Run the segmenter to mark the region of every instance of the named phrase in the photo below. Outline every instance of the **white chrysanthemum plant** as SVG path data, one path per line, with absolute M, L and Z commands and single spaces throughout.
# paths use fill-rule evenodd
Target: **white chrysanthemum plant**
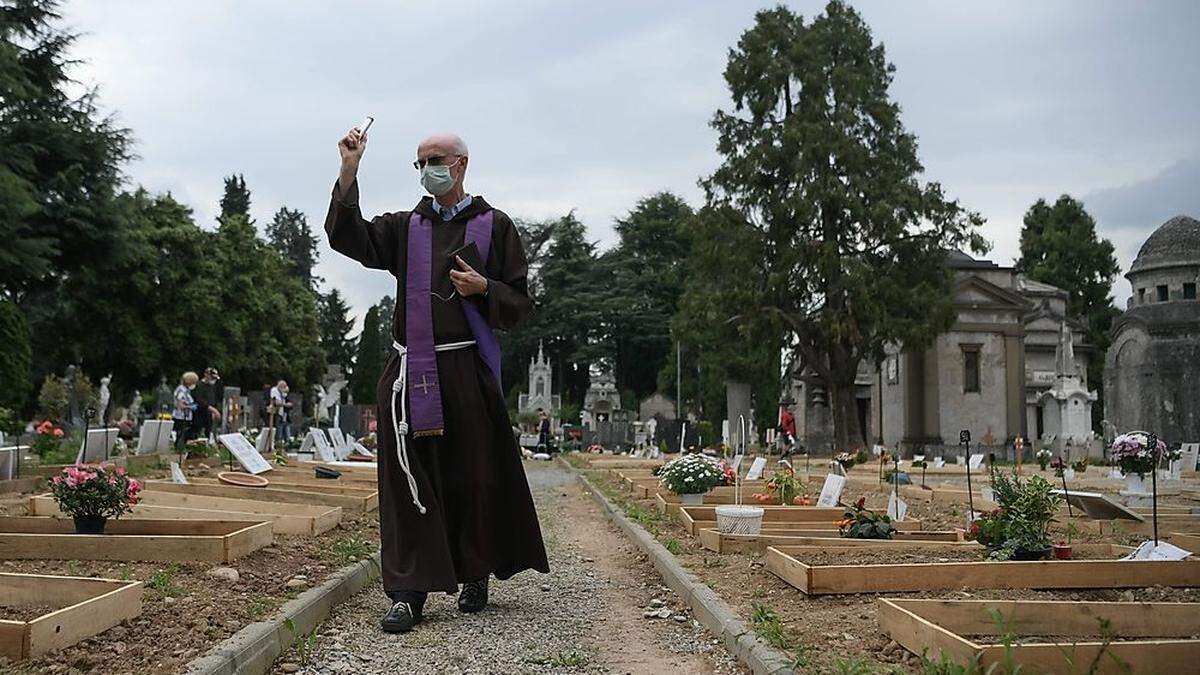
M 679 495 L 704 494 L 722 482 L 723 473 L 717 461 L 700 454 L 687 454 L 673 460 L 664 466 L 660 474 L 660 485 Z

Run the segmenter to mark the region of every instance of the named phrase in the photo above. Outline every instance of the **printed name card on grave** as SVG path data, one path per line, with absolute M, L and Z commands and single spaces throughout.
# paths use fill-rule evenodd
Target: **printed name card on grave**
M 845 477 L 832 474 L 828 474 L 823 485 L 820 495 L 817 502 L 817 506 L 822 507 L 835 507 L 838 503 L 847 481 Z
M 984 454 L 970 454 L 969 465 L 970 469 L 974 471 L 980 469 L 984 458 Z
M 736 454 L 732 460 L 731 467 L 736 475 L 740 470 L 740 466 L 742 463 L 745 456 L 741 454 Z
M 115 427 L 110 428 L 89 429 L 76 459 L 76 464 L 87 463 L 98 463 L 104 461 L 116 443 L 119 430 Z
M 178 462 L 172 461 L 170 464 L 170 471 L 172 479 L 172 482 L 179 484 L 188 484 L 188 481 Z
M 336 427 L 332 427 L 328 429 L 328 435 L 335 450 L 340 450 L 347 445 L 346 439 L 341 429 Z
M 270 465 L 266 460 L 246 438 L 239 433 L 231 433 L 218 436 L 219 442 L 226 447 L 244 469 L 248 472 L 255 475 L 272 470 Z
M 904 500 L 897 497 L 894 492 L 889 495 L 887 511 L 889 517 L 895 521 L 902 521 L 906 518 L 908 506 Z
M 763 457 L 756 457 L 753 461 L 745 479 L 750 481 L 761 480 L 765 468 L 767 464 L 767 459 Z
M 943 457 L 938 457 L 933 460 L 933 467 L 938 468 L 945 466 L 945 461 Z

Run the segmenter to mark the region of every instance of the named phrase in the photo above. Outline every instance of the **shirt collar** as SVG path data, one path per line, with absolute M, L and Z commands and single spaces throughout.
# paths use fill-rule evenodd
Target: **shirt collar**
M 472 195 L 468 194 L 459 202 L 449 207 L 442 206 L 436 199 L 431 200 L 432 210 L 444 221 L 448 221 L 454 218 L 458 214 L 462 212 L 472 203 L 473 199 Z

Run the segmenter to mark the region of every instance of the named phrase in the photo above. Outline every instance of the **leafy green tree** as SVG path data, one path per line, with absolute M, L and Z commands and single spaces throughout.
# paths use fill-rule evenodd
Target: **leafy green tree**
M 77 35 L 57 28 L 57 0 L 9 0 L 0 5 L 0 242 L 0 292 L 23 303 L 22 296 L 33 288 L 50 286 L 100 256 L 110 255 L 115 242 L 111 206 L 121 180 L 120 166 L 129 155 L 129 133 L 98 112 L 94 90 L 75 97 L 68 93 L 70 59 L 67 54 Z
M 731 266 L 726 251 L 700 244 L 701 269 L 725 282 L 706 301 L 722 309 L 716 320 L 754 324 L 761 313 L 779 322 L 789 343 L 829 386 L 837 444 L 844 448 L 862 447 L 865 441 L 857 413 L 854 379 L 862 360 L 880 361 L 887 343 L 920 349 L 952 324 L 951 275 L 944 263 L 947 249 L 969 247 L 980 252 L 987 246 L 975 230 L 983 219 L 945 197 L 939 184 L 921 182 L 916 138 L 904 130 L 897 106 L 888 96 L 894 70 L 860 16 L 844 2 L 836 0 L 809 23 L 783 6 L 761 12 L 730 53 L 725 76 L 735 106 L 732 112 L 718 111 L 713 120 L 723 164 L 703 183 L 710 205 L 731 207 L 745 216 L 735 237 L 745 250 L 744 265 Z
M 253 225 L 255 221 L 250 217 L 251 195 L 242 174 L 232 174 L 224 179 L 224 192 L 220 203 L 221 213 L 217 220 L 222 221 L 234 216 L 242 216 L 249 224 Z
M 276 252 L 289 262 L 292 271 L 299 278 L 306 288 L 314 289 L 318 279 L 312 274 L 318 258 L 317 241 L 303 212 L 283 206 L 277 211 L 272 220 L 267 226 L 267 239 Z
M 356 364 L 351 381 L 351 389 L 355 404 L 376 404 L 376 389 L 378 380 L 382 373 L 384 361 L 384 352 L 380 345 L 382 333 L 380 317 L 381 305 L 373 305 L 365 314 L 362 331 L 357 341 Z
M 349 375 L 353 368 L 355 349 L 355 341 L 348 336 L 353 328 L 353 320 L 349 315 L 351 310 L 338 290 L 334 289 L 325 294 L 318 294 L 317 299 L 318 320 L 320 328 L 320 343 L 325 354 L 327 363 L 341 366 L 343 373 Z
M 396 311 L 395 300 L 389 295 L 385 295 L 378 304 L 379 312 L 379 338 L 378 342 L 384 361 L 389 356 L 393 350 L 392 346 L 393 340 L 393 324 L 395 309 Z
M 617 382 L 622 388 L 633 392 L 635 403 L 658 390 L 658 375 L 673 348 L 670 323 L 683 290 L 684 268 L 690 245 L 685 222 L 693 216 L 691 208 L 680 197 L 668 192 L 661 192 L 640 200 L 626 217 L 616 221 L 615 229 L 620 239 L 615 248 L 601 256 L 599 271 L 607 281 L 602 299 L 606 325 L 610 327 L 604 337 L 613 355 Z
M 686 260 L 684 291 L 671 325 L 673 337 L 682 343 L 682 368 L 680 378 L 682 411 L 694 413 L 717 428 L 726 417 L 726 380 L 750 383 L 757 424 L 764 429 L 774 424 L 780 390 L 781 353 L 785 346 L 783 325 L 776 313 L 752 311 L 740 312 L 735 308 L 754 308 L 758 302 L 756 285 L 742 283 L 730 284 L 740 270 L 751 270 L 761 263 L 755 257 L 759 248 L 757 231 L 733 208 L 707 207 L 687 222 L 686 240 L 693 242 L 693 248 Z M 676 354 L 671 352 L 659 375 L 659 389 L 674 394 L 676 378 Z
M 30 334 L 28 323 L 20 309 L 10 300 L 0 297 L 0 408 L 9 408 L 19 410 L 24 407 L 31 388 L 31 357 Z
M 115 204 L 118 239 L 112 255 L 97 258 L 57 285 L 29 294 L 26 304 L 32 330 L 35 373 L 39 376 L 60 371 L 68 363 L 81 364 L 94 378 L 113 372 L 115 400 L 122 400 L 135 388 L 152 387 L 164 373 L 173 383 L 182 371 L 220 362 L 226 351 L 238 347 L 229 343 L 223 331 L 220 297 L 221 272 L 208 253 L 212 235 L 197 227 L 190 209 L 167 195 L 154 196 L 140 189 L 118 197 Z
M 265 383 L 284 377 L 300 391 L 319 380 L 326 363 L 318 338 L 319 333 L 315 297 L 288 269 L 286 261 L 257 236 L 251 223 L 243 215 L 232 215 L 223 219 L 215 234 L 212 256 L 222 273 L 219 301 L 227 348 L 224 361 L 225 378 L 231 382 Z
M 1098 237 L 1094 221 L 1081 202 L 1064 194 L 1052 205 L 1040 198 L 1025 214 L 1020 243 L 1021 255 L 1016 264 L 1017 269 L 1033 280 L 1057 286 L 1068 293 L 1067 316 L 1080 318 L 1085 322 L 1087 340 L 1100 350 L 1089 360 L 1088 381 L 1102 396 L 1104 355 L 1110 343 L 1109 330 L 1112 322 L 1120 312 L 1113 304 L 1110 291 L 1112 280 L 1120 271 L 1111 241 Z M 1098 424 L 1104 408 L 1101 402 L 1093 407 L 1094 424 Z

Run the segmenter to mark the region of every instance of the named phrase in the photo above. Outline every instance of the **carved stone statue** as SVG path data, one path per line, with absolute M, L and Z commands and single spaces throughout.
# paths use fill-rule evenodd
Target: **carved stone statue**
M 107 423 L 108 417 L 108 409 L 111 397 L 110 385 L 112 378 L 112 374 L 110 373 L 100 379 L 98 414 L 98 421 L 103 425 Z

